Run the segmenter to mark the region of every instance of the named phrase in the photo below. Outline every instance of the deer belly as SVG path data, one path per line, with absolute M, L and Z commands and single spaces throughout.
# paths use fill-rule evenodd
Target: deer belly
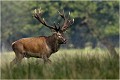
M 49 48 L 46 44 L 47 43 L 40 43 L 39 41 L 39 44 L 35 43 L 28 44 L 30 45 L 26 47 L 24 45 L 25 56 L 28 57 L 36 57 L 40 58 L 44 55 L 46 55 L 46 56 L 50 53 L 50 49 Z
M 26 52 L 25 51 L 24 56 L 28 58 L 31 57 L 41 58 L 42 56 L 42 54 L 40 53 Z

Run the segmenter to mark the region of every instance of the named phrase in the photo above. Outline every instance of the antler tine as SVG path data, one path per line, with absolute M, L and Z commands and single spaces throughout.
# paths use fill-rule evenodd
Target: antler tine
M 40 22 L 47 27 L 51 29 L 52 29 L 56 30 L 57 29 L 53 26 L 48 25 L 44 18 L 41 17 L 42 14 L 41 9 L 42 8 L 38 9 L 35 9 L 34 12 L 34 17 Z
M 54 25 L 56 29 L 57 31 L 58 29 L 57 27 L 56 24 L 54 20 Z
M 60 24 L 58 22 L 58 27 L 59 25 L 58 29 L 61 30 Z
M 41 13 L 41 9 L 42 8 L 38 9 L 38 13 Z
M 70 13 L 70 10 L 68 14 L 70 15 L 68 15 L 68 19 L 70 19 L 71 11 Z
M 62 13 L 60 12 L 59 11 L 60 16 L 64 19 L 64 23 L 61 29 L 61 31 L 63 31 L 67 30 L 68 27 L 73 24 L 74 20 L 75 19 L 71 20 L 69 16 L 70 16 L 70 11 L 69 14 L 67 17 L 67 19 L 64 12 L 64 9 Z
M 62 13 L 58 11 L 59 14 L 65 21 L 66 17 L 65 19 L 64 9 Z
M 35 8 L 34 12 L 36 15 L 37 12 Z
M 71 14 L 69 10 L 69 16 Z

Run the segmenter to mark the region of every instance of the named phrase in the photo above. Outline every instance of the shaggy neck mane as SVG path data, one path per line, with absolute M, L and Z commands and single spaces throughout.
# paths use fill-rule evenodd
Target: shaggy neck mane
M 54 53 L 58 51 L 60 47 L 60 43 L 59 45 L 57 38 L 56 40 L 55 34 L 54 34 L 51 36 L 46 37 L 47 40 L 46 40 L 49 47 L 50 47 L 51 51 L 51 53 Z

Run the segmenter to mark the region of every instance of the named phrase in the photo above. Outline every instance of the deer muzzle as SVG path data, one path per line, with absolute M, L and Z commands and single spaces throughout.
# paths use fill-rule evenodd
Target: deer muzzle
M 63 44 L 66 44 L 67 40 L 68 39 L 64 39 Z

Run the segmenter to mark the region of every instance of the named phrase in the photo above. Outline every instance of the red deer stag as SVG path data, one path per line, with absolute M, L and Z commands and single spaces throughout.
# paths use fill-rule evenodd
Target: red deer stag
M 47 37 L 45 36 L 33 37 L 27 38 L 23 38 L 16 41 L 12 43 L 12 48 L 15 53 L 16 56 L 14 60 L 10 63 L 12 66 L 17 63 L 20 63 L 21 61 L 24 57 L 28 58 L 30 57 L 41 58 L 45 61 L 43 62 L 51 61 L 47 58 L 49 58 L 51 54 L 57 52 L 59 49 L 61 44 L 65 44 L 66 43 L 66 39 L 64 38 L 64 34 L 63 34 L 69 26 L 73 24 L 74 20 L 73 18 L 71 21 L 71 18 L 70 20 L 68 16 L 67 19 L 65 15 L 63 10 L 63 12 L 59 12 L 58 10 L 60 16 L 64 19 L 64 22 L 62 26 L 60 28 L 60 24 L 58 28 L 54 22 L 53 26 L 48 25 L 45 20 L 45 19 L 41 17 L 42 15 L 41 9 L 35 9 L 34 12 L 34 17 L 41 23 L 45 26 L 51 29 L 53 30 L 51 31 L 54 31 L 53 35 Z

